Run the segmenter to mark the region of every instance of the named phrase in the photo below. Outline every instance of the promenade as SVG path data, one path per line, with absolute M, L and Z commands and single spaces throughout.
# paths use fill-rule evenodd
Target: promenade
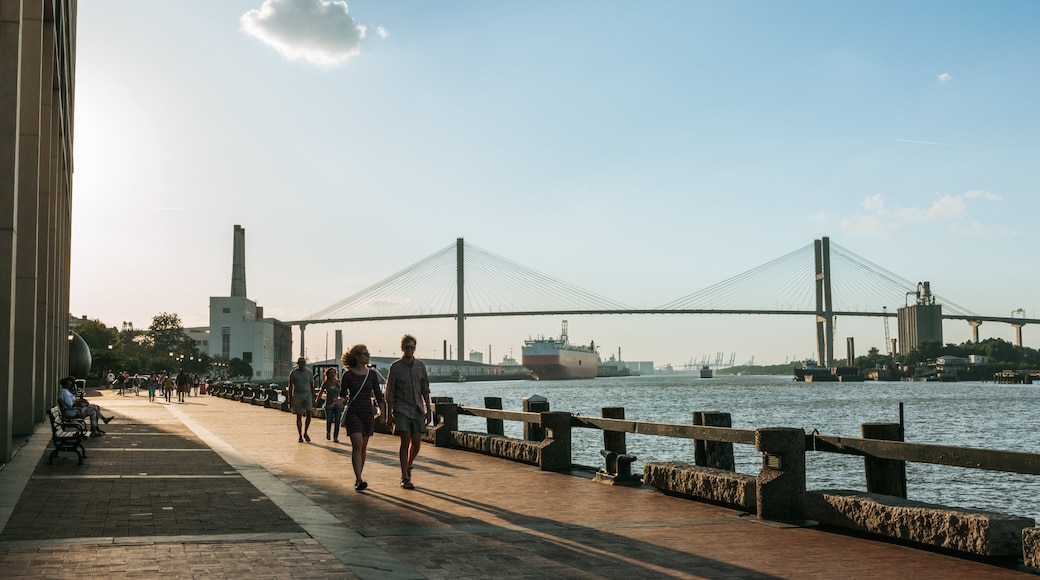
M 214 397 L 189 397 L 185 403 L 148 402 L 146 395 L 121 397 L 104 390 L 87 396 L 117 418 L 105 427 L 108 436 L 87 440 L 88 457 L 81 467 L 69 452 L 48 466 L 50 428 L 44 424 L 0 473 L 0 569 L 4 578 L 451 578 L 895 578 L 1031 578 L 1027 573 L 914 548 L 808 528 L 769 524 L 732 510 L 668 496 L 650 489 L 605 486 L 579 474 L 559 474 L 478 454 L 424 445 L 413 472 L 414 491 L 400 489 L 396 437 L 378 434 L 372 438 L 365 473 L 370 489 L 355 493 L 348 439 L 338 444 L 325 440 L 325 420 L 312 419 L 310 443 L 297 443 L 294 415 Z

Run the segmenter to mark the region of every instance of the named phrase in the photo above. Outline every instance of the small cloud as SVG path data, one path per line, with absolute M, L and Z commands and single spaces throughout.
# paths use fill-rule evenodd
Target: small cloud
M 964 197 L 970 199 L 983 199 L 991 201 L 1001 201 L 1002 197 L 996 194 L 987 191 L 977 190 L 970 190 L 964 194 Z
M 897 218 L 909 221 L 918 221 L 926 219 L 926 212 L 918 208 L 903 208 L 894 213 Z
M 857 233 L 884 233 L 887 228 L 880 220 L 874 217 L 858 217 L 852 220 L 842 220 L 839 224 L 840 229 L 851 231 Z
M 953 80 L 953 76 L 948 73 L 945 73 L 945 72 L 938 75 L 938 79 L 941 83 L 945 83 L 949 82 Z
M 931 141 L 897 138 L 893 139 L 898 142 L 927 145 L 942 146 L 952 147 L 952 145 L 945 143 Z
M 386 39 L 390 37 L 390 33 L 386 29 L 385 27 L 381 26 L 376 26 L 376 35 L 381 39 Z
M 339 64 L 359 54 L 361 42 L 365 37 L 367 27 L 357 23 L 349 13 L 348 6 L 343 0 L 265 0 L 259 9 L 251 10 L 241 16 L 240 21 L 243 31 L 272 47 L 290 60 L 303 59 L 313 63 L 325 65 Z
M 880 212 L 883 208 L 884 203 L 883 202 L 882 195 L 879 193 L 865 199 L 862 203 L 863 207 L 868 210 L 873 211 Z
M 964 214 L 966 208 L 966 204 L 962 196 L 951 196 L 948 194 L 932 203 L 931 207 L 927 210 L 926 215 L 931 219 L 949 218 L 958 217 Z

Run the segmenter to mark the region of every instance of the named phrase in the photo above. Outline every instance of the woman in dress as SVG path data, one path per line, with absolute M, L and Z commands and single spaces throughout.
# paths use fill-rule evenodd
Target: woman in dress
M 327 423 L 326 428 L 326 440 L 332 438 L 334 442 L 339 443 L 340 423 L 344 401 L 340 397 L 340 384 L 337 375 L 337 370 L 334 366 L 325 370 L 325 376 L 318 393 L 318 400 L 324 395 L 324 402 L 325 415 Z
M 341 393 L 346 400 L 342 420 L 352 444 L 352 464 L 356 479 L 355 486 L 356 491 L 362 491 L 367 488 L 367 483 L 361 478 L 366 458 L 368 441 L 374 432 L 374 424 L 376 420 L 376 404 L 379 410 L 378 421 L 383 422 L 386 415 L 384 398 L 379 386 L 379 376 L 368 364 L 370 357 L 369 349 L 363 344 L 358 344 L 351 347 L 342 357 L 341 361 L 347 369 L 343 374 L 340 381 Z

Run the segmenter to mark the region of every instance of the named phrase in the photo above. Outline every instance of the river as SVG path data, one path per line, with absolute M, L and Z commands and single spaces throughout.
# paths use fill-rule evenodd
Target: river
M 551 410 L 598 417 L 603 407 L 625 407 L 625 419 L 690 425 L 693 411 L 730 412 L 734 428 L 793 427 L 826 435 L 859 437 L 862 422 L 899 422 L 899 403 L 904 403 L 905 441 L 1040 454 L 1040 434 L 1035 416 L 1040 405 L 1040 386 L 968 382 L 954 383 L 892 382 L 834 383 L 802 383 L 780 376 L 719 376 L 704 380 L 695 375 L 672 374 L 568 381 L 505 381 L 432 384 L 431 395 L 452 397 L 455 403 L 482 408 L 485 396 L 500 397 L 506 410 L 522 410 L 522 398 L 537 394 L 548 398 Z M 952 506 L 1030 517 L 1040 521 L 1040 476 L 910 463 L 906 466 L 909 499 Z M 862 457 L 810 452 L 807 456 L 807 489 L 837 488 L 866 491 Z M 643 461 L 693 461 L 692 440 L 626 434 L 628 453 L 638 456 L 632 472 L 641 472 Z M 601 467 L 602 433 L 594 429 L 574 429 L 573 463 Z M 753 475 L 760 470 L 761 457 L 751 445 L 733 445 L 737 471 Z M 460 415 L 460 429 L 487 432 L 485 419 Z M 521 437 L 521 424 L 506 421 L 506 436 Z

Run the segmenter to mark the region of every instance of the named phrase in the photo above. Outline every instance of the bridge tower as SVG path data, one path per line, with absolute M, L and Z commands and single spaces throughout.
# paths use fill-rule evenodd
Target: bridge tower
M 457 238 L 456 250 L 457 292 L 457 359 L 463 362 L 465 353 L 464 330 L 465 311 L 464 292 L 464 243 L 463 238 Z
M 814 241 L 815 265 L 816 315 L 817 337 L 817 348 L 820 366 L 830 366 L 833 360 L 833 310 L 831 288 L 831 276 L 829 238 L 825 237 Z

